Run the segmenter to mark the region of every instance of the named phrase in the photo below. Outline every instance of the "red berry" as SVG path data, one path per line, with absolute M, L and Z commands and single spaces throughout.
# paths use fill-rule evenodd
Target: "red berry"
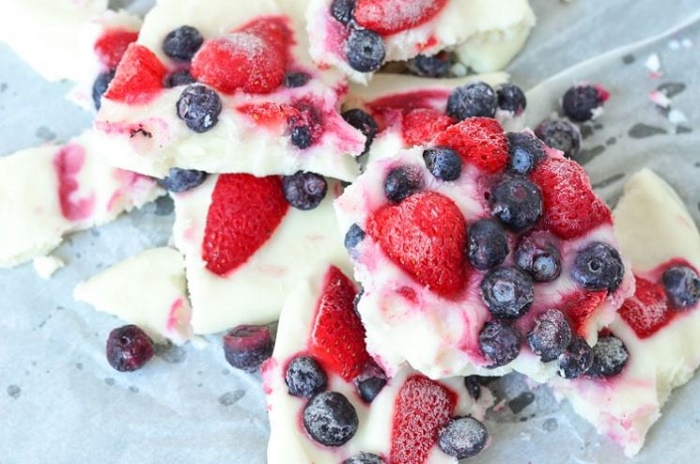
M 128 47 L 131 43 L 136 41 L 138 37 L 138 32 L 119 29 L 111 29 L 104 32 L 96 41 L 94 47 L 95 52 L 100 62 L 108 69 L 116 69 Z
M 430 141 L 439 133 L 443 131 L 455 122 L 449 116 L 437 110 L 430 108 L 419 108 L 408 111 L 403 117 L 402 126 L 402 133 L 406 146 L 421 145 L 425 144 Z
M 294 42 L 292 30 L 286 18 L 282 17 L 259 17 L 244 25 L 237 30 L 240 32 L 244 32 L 252 34 L 264 39 L 271 45 L 279 50 L 288 50 L 289 46 Z
M 433 145 L 452 148 L 462 157 L 466 164 L 473 164 L 487 174 L 493 174 L 503 171 L 509 163 L 507 138 L 501 126 L 495 119 L 480 117 L 473 117 L 465 120 L 451 126 L 437 136 Z
M 590 320 L 596 317 L 596 310 L 607 296 L 607 291 L 585 292 L 581 291 L 564 298 L 561 304 L 561 310 L 567 317 L 570 323 L 572 331 L 582 337 L 586 338 L 590 328 L 586 326 Z
M 127 49 L 117 69 L 115 76 L 103 97 L 104 98 L 133 105 L 141 105 L 149 102 L 162 88 L 163 79 L 167 73 L 166 69 L 153 52 L 141 45 L 132 42 Z
M 643 339 L 653 335 L 661 328 L 670 322 L 677 313 L 668 309 L 667 300 L 664 289 L 661 285 L 655 284 L 645 279 L 635 276 L 636 287 L 635 294 L 624 302 L 619 311 L 620 316 L 631 326 L 639 338 Z
M 354 10 L 354 17 L 358 24 L 381 35 L 388 35 L 419 26 L 429 21 L 440 12 L 448 0 L 357 0 Z
M 110 331 L 106 346 L 106 354 L 109 364 L 115 369 L 122 372 L 129 371 L 133 371 L 141 368 L 153 357 L 154 353 L 153 342 L 143 330 L 135 325 L 126 325 Z

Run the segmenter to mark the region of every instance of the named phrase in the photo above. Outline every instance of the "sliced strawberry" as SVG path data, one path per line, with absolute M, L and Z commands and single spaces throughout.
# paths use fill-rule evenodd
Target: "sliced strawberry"
M 132 42 L 128 47 L 116 71 L 115 76 L 103 98 L 134 105 L 141 105 L 149 102 L 162 88 L 162 83 L 167 70 L 152 51 L 141 45 Z
M 456 406 L 457 396 L 453 391 L 442 385 L 421 375 L 416 374 L 409 377 L 401 387 L 394 405 L 394 414 L 392 428 L 390 456 L 389 463 L 394 464 L 421 464 L 426 463 L 432 449 L 437 443 L 439 431 L 448 423 Z
M 406 146 L 420 145 L 429 142 L 439 133 L 443 131 L 454 123 L 453 119 L 447 115 L 437 110 L 429 108 L 419 108 L 408 111 L 403 117 L 402 126 L 402 133 Z
M 578 292 L 564 298 L 561 307 L 562 312 L 568 317 L 572 330 L 577 334 L 583 337 L 588 337 L 588 322 L 595 317 L 596 310 L 607 296 L 607 291 L 598 291 L 596 292 Z
M 460 210 L 452 200 L 436 192 L 425 191 L 410 196 L 397 205 L 387 205 L 374 212 L 368 222 L 368 232 L 390 258 L 421 284 L 444 296 L 451 296 L 463 289 L 467 275 L 465 254 L 466 240 L 466 222 Z
M 247 174 L 224 174 L 219 176 L 212 195 L 212 202 L 208 211 L 202 250 L 202 256 L 208 270 L 222 277 L 244 263 L 270 238 L 288 210 L 289 206 L 283 195 L 281 177 L 271 176 L 260 178 Z
M 563 158 L 554 158 L 548 157 L 537 165 L 532 174 L 532 180 L 540 187 L 543 201 L 543 218 L 545 225 L 561 238 L 568 239 L 578 237 L 601 224 L 606 223 L 611 223 L 611 212 L 607 205 L 592 191 L 589 179 L 584 169 L 577 162 Z
M 354 10 L 354 17 L 358 24 L 381 35 L 388 35 L 419 26 L 429 21 L 440 12 L 448 0 L 357 0 Z
M 493 174 L 503 171 L 508 163 L 508 142 L 502 127 L 495 119 L 480 117 L 467 119 L 451 126 L 437 136 L 434 143 L 437 146 L 449 147 L 456 151 L 467 164 L 473 164 L 487 174 Z
M 299 116 L 299 110 L 287 104 L 283 103 L 264 102 L 259 104 L 246 104 L 235 108 L 240 112 L 250 117 L 255 120 L 256 124 L 268 127 L 274 127 L 282 124 L 286 124 L 290 118 Z
M 255 19 L 239 28 L 238 31 L 252 34 L 264 39 L 271 45 L 280 50 L 289 50 L 289 48 L 294 42 L 292 30 L 287 19 L 284 17 L 271 16 L 273 17 L 260 17 Z
M 365 340 L 365 330 L 354 308 L 354 300 L 357 294 L 357 286 L 336 267 L 332 266 L 326 274 L 323 292 L 318 302 L 315 321 L 311 338 L 311 352 L 329 369 L 335 372 L 348 382 L 352 380 L 364 370 L 371 358 L 366 349 Z
M 677 312 L 669 311 L 665 292 L 662 286 L 653 283 L 645 279 L 635 276 L 636 287 L 635 294 L 624 302 L 619 311 L 620 316 L 631 326 L 639 338 L 643 339 L 653 335 L 661 328 L 668 324 Z
M 96 54 L 100 62 L 108 69 L 116 69 L 128 47 L 131 43 L 136 41 L 138 37 L 138 32 L 121 29 L 111 29 L 105 31 L 98 39 L 95 43 L 94 48 Z

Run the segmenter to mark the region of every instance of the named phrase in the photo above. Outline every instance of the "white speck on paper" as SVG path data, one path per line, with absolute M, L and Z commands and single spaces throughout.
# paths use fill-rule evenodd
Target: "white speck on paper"
M 681 111 L 680 110 L 672 109 L 668 114 L 668 121 L 675 125 L 683 123 L 688 121 L 688 119 L 686 115 Z
M 649 99 L 656 105 L 662 108 L 669 108 L 671 104 L 670 98 L 664 93 L 657 90 L 655 90 L 649 93 Z

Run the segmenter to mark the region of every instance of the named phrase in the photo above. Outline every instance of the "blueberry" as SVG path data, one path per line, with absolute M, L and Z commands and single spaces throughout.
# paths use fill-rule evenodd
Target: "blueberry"
M 366 235 L 365 231 L 361 229 L 359 225 L 353 223 L 348 230 L 345 236 L 344 242 L 345 248 L 349 251 L 353 249 L 364 239 Z
M 379 130 L 378 125 L 374 118 L 371 115 L 364 111 L 356 108 L 345 111 L 341 115 L 345 121 L 353 127 L 361 131 L 366 138 L 366 140 L 364 152 L 367 152 L 374 138 Z
M 563 313 L 556 309 L 549 309 L 538 316 L 535 320 L 535 326 L 532 331 L 528 334 L 528 343 L 533 353 L 538 356 L 544 362 L 552 361 L 558 358 L 570 344 L 572 337 L 572 331 Z
M 288 203 L 295 208 L 302 210 L 310 210 L 316 208 L 326 196 L 327 190 L 327 183 L 324 177 L 315 173 L 300 171 L 291 176 L 284 176 L 282 181 L 283 193 Z
M 353 20 L 353 13 L 356 1 L 357 0 L 333 0 L 331 7 L 331 14 L 333 18 L 334 18 L 342 24 L 346 25 L 350 23 L 351 20 Z
M 345 46 L 347 61 L 350 67 L 356 71 L 364 73 L 377 71 L 383 63 L 385 58 L 385 48 L 382 39 L 377 33 L 364 29 L 360 29 L 352 28 L 350 35 Z
M 534 299 L 534 287 L 532 279 L 524 272 L 515 267 L 498 267 L 488 272 L 482 281 L 480 286 L 482 299 L 490 311 L 495 317 L 512 318 L 520 317 L 528 311 Z
M 170 192 L 179 193 L 187 191 L 197 187 L 203 183 L 208 174 L 202 171 L 177 168 L 171 168 L 167 176 L 158 182 L 158 183 Z
M 250 372 L 256 371 L 264 361 L 272 355 L 273 345 L 271 334 L 269 328 L 262 325 L 258 326 L 254 325 L 239 325 L 226 333 L 223 338 L 223 344 L 225 357 L 228 363 L 232 366 L 239 369 Z
M 201 46 L 205 40 L 196 28 L 189 26 L 183 26 L 168 33 L 163 41 L 162 46 L 163 52 L 169 57 L 175 60 L 185 62 L 190 61 Z
M 423 158 L 427 168 L 436 178 L 446 181 L 453 181 L 459 178 L 461 174 L 463 164 L 462 159 L 455 151 L 449 148 L 441 147 L 427 148 L 423 153 Z
M 700 279 L 695 271 L 689 267 L 685 266 L 674 266 L 663 272 L 662 279 L 663 284 L 668 299 L 670 303 L 671 308 L 678 309 L 688 308 L 697 304 L 700 299 Z
M 98 75 L 93 85 L 92 90 L 92 97 L 94 105 L 96 110 L 99 110 L 101 106 L 101 97 L 106 91 L 109 85 L 113 79 L 115 75 L 115 70 L 109 70 Z
M 474 375 L 464 377 L 464 384 L 467 391 L 469 395 L 473 400 L 478 401 L 481 397 L 481 386 L 484 379 L 483 377 Z
M 139 369 L 145 365 L 154 355 L 154 348 L 152 340 L 149 337 L 141 328 L 135 325 L 125 325 L 111 331 L 108 337 L 106 345 L 106 356 L 109 363 L 114 369 L 121 372 L 132 371 Z
M 624 265 L 618 251 L 609 244 L 601 242 L 593 242 L 577 253 L 572 271 L 572 278 L 587 290 L 597 291 L 606 289 L 611 292 L 618 288 L 624 276 Z
M 629 358 L 629 354 L 623 342 L 613 334 L 599 337 L 598 342 L 593 348 L 593 361 L 591 367 L 585 374 L 591 377 L 604 378 L 615 376 L 620 373 L 625 366 Z
M 310 79 L 311 77 L 308 73 L 302 72 L 290 72 L 285 75 L 283 83 L 284 87 L 291 88 L 296 88 L 304 86 Z
M 301 149 L 305 149 L 310 147 L 313 143 L 312 133 L 310 127 L 305 125 L 298 125 L 291 128 L 291 132 L 290 136 L 292 144 L 296 146 Z
M 533 183 L 524 177 L 507 177 L 493 188 L 489 199 L 491 212 L 500 222 L 513 231 L 522 232 L 533 227 L 541 216 L 543 207 L 540 189 Z
M 385 378 L 377 377 L 370 377 L 366 379 L 358 382 L 358 389 L 361 397 L 365 402 L 371 403 L 384 387 L 387 382 Z
M 448 99 L 447 106 L 447 114 L 452 117 L 460 121 L 472 117 L 485 117 L 494 118 L 497 107 L 497 99 L 495 91 L 487 84 L 483 82 L 476 82 L 454 89 L 451 93 Z
M 508 255 L 508 240 L 505 232 L 498 222 L 492 219 L 481 219 L 470 225 L 468 231 L 468 258 L 471 263 L 476 269 L 483 270 L 487 270 L 502 263 Z
M 451 55 L 447 53 L 437 53 L 439 54 L 428 56 L 419 54 L 414 58 L 408 61 L 407 64 L 408 69 L 412 74 L 423 77 L 439 78 L 448 76 L 453 63 Z
M 213 89 L 201 84 L 191 84 L 184 89 L 176 105 L 178 117 L 184 120 L 188 127 L 195 132 L 202 133 L 211 129 L 217 124 L 219 115 L 222 109 L 222 104 L 219 96 Z
M 438 434 L 438 445 L 443 452 L 458 459 L 464 459 L 478 454 L 484 447 L 488 438 L 487 430 L 481 422 L 470 416 L 454 417 Z
M 533 170 L 537 163 L 545 157 L 545 152 L 541 141 L 529 133 L 521 132 L 511 132 L 506 134 L 509 142 L 509 171 L 519 174 L 526 174 Z
M 559 356 L 558 376 L 568 379 L 575 379 L 586 373 L 590 368 L 593 362 L 593 350 L 582 337 L 574 337 L 573 339 L 562 355 Z
M 191 75 L 190 70 L 184 69 L 182 70 L 176 71 L 167 75 L 164 83 L 165 87 L 170 88 L 176 87 L 182 85 L 188 85 L 196 82 L 196 79 Z
M 549 119 L 537 126 L 534 132 L 536 136 L 548 146 L 555 149 L 562 151 L 565 157 L 570 158 L 576 158 L 579 153 L 581 146 L 581 134 L 578 128 L 573 124 L 568 121 L 560 119 Z
M 515 252 L 515 262 L 518 267 L 529 273 L 536 282 L 547 282 L 552 281 L 559 277 L 562 267 L 561 262 L 562 258 L 558 250 L 551 242 L 544 238 L 532 236 L 527 236 L 521 240 Z
M 514 360 L 518 355 L 520 351 L 521 339 L 519 334 L 515 328 L 507 322 L 499 320 L 495 320 L 486 323 L 479 334 L 479 347 L 484 357 L 492 363 L 488 367 L 497 367 L 505 365 Z
M 380 457 L 374 454 L 364 452 L 357 455 L 351 457 L 345 460 L 342 464 L 384 464 L 385 461 Z
M 594 118 L 596 110 L 602 106 L 604 101 L 600 91 L 592 85 L 575 85 L 567 90 L 563 96 L 562 105 L 562 109 L 564 114 L 573 121 L 578 122 L 584 122 Z
M 359 420 L 355 409 L 345 396 L 337 392 L 330 391 L 317 394 L 308 402 L 303 411 L 303 423 L 304 427 L 313 440 L 323 445 L 336 447 L 341 446 L 350 440 L 357 431 Z
M 424 185 L 424 181 L 422 172 L 418 167 L 409 165 L 407 166 L 402 166 L 392 169 L 388 174 L 384 182 L 384 192 L 386 196 L 391 202 L 398 203 L 406 198 L 422 189 Z
M 318 362 L 312 358 L 307 356 L 299 356 L 290 361 L 285 374 L 285 380 L 288 387 L 289 394 L 293 396 L 309 398 L 315 394 L 324 390 L 327 385 L 327 377 L 325 372 Z
M 364 294 L 364 289 L 362 286 L 355 296 L 353 300 L 353 309 L 356 315 L 361 318 L 361 316 L 358 309 L 358 306 Z
M 527 100 L 525 95 L 521 88 L 511 83 L 501 84 L 496 90 L 497 98 L 497 104 L 499 109 L 510 112 L 517 116 L 521 115 L 527 107 Z

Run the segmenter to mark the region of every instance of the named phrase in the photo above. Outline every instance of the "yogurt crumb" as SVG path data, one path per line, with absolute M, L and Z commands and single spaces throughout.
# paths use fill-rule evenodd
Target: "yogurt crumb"
M 41 256 L 34 258 L 33 263 L 34 268 L 37 274 L 42 278 L 47 280 L 51 278 L 54 273 L 65 265 L 64 261 L 54 256 Z

